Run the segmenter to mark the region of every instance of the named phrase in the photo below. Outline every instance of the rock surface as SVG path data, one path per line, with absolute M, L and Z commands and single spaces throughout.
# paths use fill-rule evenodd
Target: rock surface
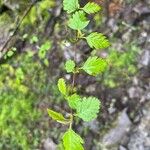
M 104 136 L 103 141 L 104 145 L 111 146 L 111 145 L 115 145 L 122 142 L 122 140 L 126 138 L 126 135 L 129 131 L 131 126 L 131 122 L 126 112 L 126 108 L 124 111 L 123 109 L 123 112 L 119 115 L 118 120 L 116 124 L 116 127 L 112 129 Z
M 56 150 L 57 148 L 56 144 L 54 143 L 52 139 L 48 138 L 44 140 L 43 143 L 43 149 L 46 150 Z
M 147 103 L 145 108 L 143 108 L 143 118 L 141 120 L 140 124 L 136 127 L 134 129 L 130 134 L 131 134 L 129 143 L 128 144 L 128 149 L 131 150 L 150 150 L 150 114 L 149 116 L 150 112 L 150 102 L 148 103 Z

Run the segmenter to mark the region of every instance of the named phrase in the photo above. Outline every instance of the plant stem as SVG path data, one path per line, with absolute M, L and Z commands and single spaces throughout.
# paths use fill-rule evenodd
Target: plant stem
M 75 84 L 76 74 L 77 73 L 73 73 L 72 81 L 72 85 L 71 89 L 72 87 L 71 91 L 73 94 Z
M 72 113 L 70 116 L 70 120 L 72 120 L 70 122 L 69 129 L 72 129 L 73 117 Z
M 76 71 L 75 71 L 72 76 L 72 81 L 71 88 L 71 92 L 73 95 L 75 85 L 76 73 Z M 74 62 L 76 62 L 76 41 L 74 45 L 73 44 L 74 58 Z M 69 128 L 71 129 L 72 128 L 73 118 L 73 113 L 71 108 L 71 120 Z M 78 38 L 78 32 L 77 34 L 77 40 Z
M 73 93 L 74 88 L 75 84 L 76 74 L 76 72 L 74 72 L 72 78 L 72 87 L 71 92 Z M 74 56 L 74 62 L 76 62 L 76 42 L 73 46 Z M 78 34 L 77 37 L 78 39 Z

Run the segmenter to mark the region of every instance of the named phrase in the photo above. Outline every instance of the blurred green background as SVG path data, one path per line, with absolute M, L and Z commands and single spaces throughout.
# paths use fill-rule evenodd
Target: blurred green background
M 47 114 L 47 108 L 53 108 L 63 113 L 69 109 L 63 100 L 63 97 L 59 94 L 57 86 L 57 79 L 62 76 L 71 83 L 71 76 L 64 71 L 64 62 L 68 59 L 73 57 L 72 46 L 70 40 L 73 34 L 71 30 L 67 29 L 66 15 L 62 8 L 62 1 L 58 0 L 42 0 L 36 2 L 23 21 L 17 32 L 8 45 L 9 49 L 0 62 L 0 150 L 55 150 L 60 138 L 66 127 L 52 121 Z M 115 0 L 111 0 L 106 2 L 99 1 L 103 7 L 102 12 L 90 17 L 95 19 L 90 24 L 85 32 L 98 31 L 107 35 L 111 43 L 111 47 L 98 53 L 100 57 L 108 58 L 109 68 L 103 74 L 96 77 L 97 78 L 90 77 L 84 74 L 78 76 L 76 83 L 78 87 L 78 92 L 84 95 L 94 95 L 101 99 L 102 103 L 101 113 L 97 119 L 91 123 L 84 123 L 78 120 L 75 122 L 74 127 L 86 139 L 85 148 L 88 150 L 100 150 L 106 149 L 105 144 L 106 136 L 111 146 L 110 150 L 122 150 L 121 146 L 130 150 L 142 150 L 137 148 L 132 141 L 135 137 L 131 131 L 127 136 L 128 142 L 121 143 L 117 137 L 117 132 L 115 140 L 111 137 L 111 130 L 116 129 L 119 123 L 117 121 L 120 114 L 125 113 L 126 117 L 132 122 L 132 126 L 136 128 L 140 125 L 141 121 L 144 117 L 143 111 L 148 110 L 145 106 L 149 106 L 150 94 L 150 86 L 149 82 L 150 72 L 150 39 L 149 34 L 150 28 L 149 24 L 150 20 L 150 5 L 149 1 L 132 0 L 128 1 Z M 30 6 L 32 1 L 28 0 L 0 0 L 0 50 L 13 32 L 24 13 Z M 90 55 L 91 49 L 82 40 L 77 46 L 78 50 L 77 57 L 77 63 L 80 63 Z M 143 150 L 150 150 L 149 142 L 146 146 L 143 144 Z M 122 117 L 123 124 L 128 121 Z M 145 130 L 147 134 L 147 122 Z M 121 136 L 125 136 L 127 133 L 123 133 Z M 88 2 L 83 0 L 83 4 Z M 140 140 L 144 139 L 143 136 Z

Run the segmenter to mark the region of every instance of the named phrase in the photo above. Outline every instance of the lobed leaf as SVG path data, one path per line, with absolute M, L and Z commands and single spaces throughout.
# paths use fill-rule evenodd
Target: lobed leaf
M 72 17 L 72 18 L 69 19 L 68 26 L 72 29 L 77 30 L 81 30 L 85 28 L 89 23 L 89 22 L 85 16 L 85 13 L 82 11 L 78 11 L 74 13 Z
M 84 97 L 82 101 L 79 103 L 78 102 L 77 111 L 77 116 L 81 118 L 85 121 L 90 121 L 96 118 L 97 117 L 97 113 L 99 112 L 100 107 L 100 103 L 99 99 L 98 99 L 94 97 L 87 97 L 89 98 Z
M 57 85 L 59 90 L 63 95 L 67 95 L 67 90 L 65 80 L 62 78 L 61 77 L 58 81 L 58 84 Z
M 79 9 L 79 4 L 78 0 L 63 0 L 63 8 L 66 12 L 67 10 L 67 13 L 71 13 L 78 9 Z
M 72 60 L 67 60 L 67 62 L 65 64 L 65 68 L 68 73 L 74 72 L 75 68 L 75 62 Z
M 107 62 L 103 59 L 96 56 L 92 57 L 89 57 L 83 65 L 82 69 L 87 73 L 90 75 L 96 76 L 97 75 L 101 73 L 105 70 L 107 66 Z
M 101 7 L 97 4 L 93 2 L 90 2 L 86 4 L 83 8 L 84 11 L 88 14 L 96 13 L 97 12 L 101 10 Z
M 76 133 L 71 129 L 70 129 L 66 132 L 65 133 L 63 137 L 63 143 L 65 150 L 84 150 L 83 146 L 82 145 L 84 142 L 82 138 Z
M 67 98 L 69 106 L 73 109 L 76 109 L 78 104 L 81 100 L 80 96 L 76 94 L 74 94 L 68 97 Z
M 65 119 L 62 114 L 49 109 L 47 109 L 48 115 L 54 120 L 60 123 L 66 124 L 66 122 L 67 124 L 69 120 Z
M 103 34 L 95 32 L 92 33 L 86 37 L 87 42 L 91 48 L 101 49 L 106 48 L 110 46 L 110 43 L 106 37 L 106 36 L 103 35 Z

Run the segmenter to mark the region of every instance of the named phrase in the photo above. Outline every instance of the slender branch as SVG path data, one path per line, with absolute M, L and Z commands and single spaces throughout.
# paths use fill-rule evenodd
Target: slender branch
M 74 72 L 72 76 L 72 80 L 71 91 L 73 94 L 74 89 L 76 76 L 76 72 Z M 76 62 L 76 53 L 77 55 L 76 50 L 76 41 L 73 46 L 74 56 L 74 62 Z M 71 120 L 72 120 L 69 127 L 71 130 L 72 126 L 73 118 L 73 112 L 71 108 L 71 118 L 72 116 Z M 78 40 L 78 35 L 77 38 Z
M 72 80 L 72 91 L 71 89 L 72 93 L 75 85 L 76 73 L 73 73 Z M 74 57 L 74 62 L 76 62 L 76 42 L 74 46 L 73 45 Z
M 77 55 L 76 48 L 76 44 L 78 41 L 81 31 L 78 30 L 77 32 L 77 36 L 76 41 L 74 44 L 73 48 L 74 54 L 74 62 L 78 61 L 77 60 Z M 73 93 L 73 89 L 75 85 L 76 73 L 77 72 L 73 73 L 73 75 L 72 79 L 73 77 L 72 82 L 72 91 Z
M 75 83 L 76 73 L 74 73 L 72 79 L 72 93 L 75 85 Z
M 12 34 L 13 35 L 10 35 L 6 42 L 4 44 L 1 50 L 0 51 L 1 52 L 3 52 L 7 46 L 8 44 L 12 39 L 17 32 L 19 28 L 23 21 L 30 11 L 34 5 L 38 0 L 36 0 L 32 3 L 31 3 L 27 10 L 25 11 L 22 17 L 16 27 Z M 2 58 L 4 54 L 4 52 L 1 57 L 0 55 L 0 58 Z M 7 50 L 6 49 L 6 51 L 7 51 Z

